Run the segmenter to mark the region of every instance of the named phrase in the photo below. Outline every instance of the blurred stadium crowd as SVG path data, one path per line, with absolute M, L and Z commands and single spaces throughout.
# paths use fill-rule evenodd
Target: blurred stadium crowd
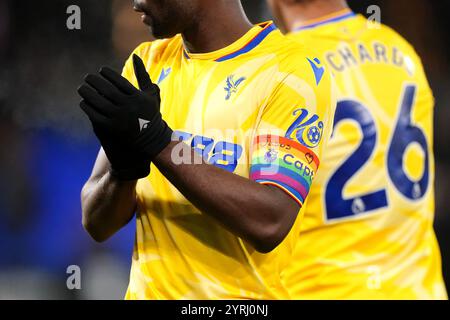
M 149 31 L 141 24 L 139 15 L 132 11 L 131 0 L 84 0 L 24 1 L 0 0 L 0 299 L 29 298 L 58 299 L 121 299 L 126 289 L 134 235 L 134 222 L 105 244 L 99 245 L 90 240 L 81 225 L 80 190 L 89 174 L 99 147 L 87 120 L 79 109 L 76 89 L 85 73 L 97 70 L 101 65 L 108 64 L 119 70 L 128 55 L 140 42 L 150 40 Z M 450 48 L 449 3 L 445 1 L 403 0 L 349 0 L 355 12 L 364 13 L 369 5 L 375 4 L 381 7 L 382 22 L 394 28 L 413 44 L 422 58 L 436 99 L 435 132 L 436 178 L 436 217 L 435 226 L 442 250 L 444 274 L 450 288 L 450 217 L 448 206 L 450 191 L 450 134 L 447 127 L 450 122 Z M 271 19 L 264 0 L 242 0 L 247 12 L 253 22 Z M 66 8 L 73 3 L 81 7 L 82 30 L 69 31 L 66 27 Z M 79 265 L 82 271 L 82 290 L 69 291 L 66 286 L 66 270 L 69 265 Z

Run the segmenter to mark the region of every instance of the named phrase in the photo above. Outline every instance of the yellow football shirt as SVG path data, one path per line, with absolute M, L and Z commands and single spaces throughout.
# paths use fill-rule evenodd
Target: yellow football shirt
M 323 148 L 331 133 L 335 105 L 331 77 L 317 57 L 295 41 L 286 39 L 270 21 L 256 26 L 234 43 L 218 51 L 202 54 L 189 54 L 184 48 L 181 36 L 142 44 L 135 51 L 143 60 L 152 79 L 161 89 L 161 110 L 163 117 L 176 132 L 176 138 L 190 145 L 213 165 L 258 182 L 279 187 L 301 204 L 305 201 L 318 167 Z M 223 228 L 219 223 L 195 208 L 153 165 L 149 177 L 139 180 L 137 187 L 138 208 L 135 245 L 129 287 L 125 299 L 267 299 L 290 298 L 279 275 L 289 261 L 299 226 L 298 219 L 288 236 L 274 251 L 268 254 L 258 253 L 246 242 Z M 128 60 L 122 74 L 136 86 L 132 62 Z
M 434 204 L 433 111 L 434 101 L 420 60 L 412 47 L 400 36 L 388 27 L 368 22 L 363 16 L 345 10 L 299 27 L 287 36 L 316 49 L 334 76 L 338 89 L 338 98 L 333 135 L 322 158 L 321 167 L 303 210 L 304 216 L 292 263 L 282 276 L 293 298 L 300 299 L 439 299 L 447 297 L 442 277 L 440 254 L 433 228 Z

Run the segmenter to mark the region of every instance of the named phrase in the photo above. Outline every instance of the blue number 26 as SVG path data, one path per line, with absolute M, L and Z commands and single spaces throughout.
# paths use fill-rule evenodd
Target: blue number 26
M 337 105 L 334 127 L 343 120 L 352 120 L 358 124 L 363 136 L 359 146 L 351 156 L 337 169 L 328 182 L 325 193 L 326 216 L 328 221 L 336 219 L 351 217 L 388 206 L 386 189 L 376 190 L 372 192 L 347 199 L 343 199 L 343 190 L 348 181 L 364 166 L 371 157 L 376 147 L 377 132 L 374 120 L 367 108 L 357 101 L 349 100 L 342 100 Z M 387 155 L 387 167 L 389 176 L 396 189 L 405 197 L 410 200 L 419 200 L 425 195 L 429 184 L 429 158 L 427 140 L 422 130 L 411 123 L 411 112 L 417 88 L 413 85 L 407 85 L 404 90 L 400 104 L 400 113 L 398 119 Z M 412 181 L 404 171 L 403 156 L 407 148 L 412 143 L 417 143 L 425 153 L 425 162 L 423 176 L 417 181 Z

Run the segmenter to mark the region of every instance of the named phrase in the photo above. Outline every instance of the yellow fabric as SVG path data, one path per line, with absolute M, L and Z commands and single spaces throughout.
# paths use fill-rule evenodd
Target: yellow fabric
M 369 126 L 367 118 L 364 129 L 356 122 L 347 118 L 337 122 L 334 134 L 322 158 L 321 166 L 307 201 L 302 210 L 304 215 L 299 239 L 294 252 L 293 262 L 282 276 L 294 299 L 446 299 L 447 295 L 442 278 L 440 253 L 433 228 L 434 206 L 433 112 L 434 102 L 421 62 L 414 50 L 404 39 L 388 27 L 371 24 L 363 16 L 357 15 L 347 19 L 292 33 L 288 37 L 317 50 L 334 75 L 338 89 L 338 102 L 337 115 L 353 108 L 347 100 L 353 100 L 366 109 L 373 119 L 373 124 Z M 398 167 L 389 163 L 390 145 L 400 145 L 394 135 L 407 85 L 416 88 L 411 114 L 411 124 L 418 129 L 401 127 L 402 136 L 405 140 L 414 131 L 413 135 L 419 136 L 418 130 L 422 132 L 427 142 L 427 150 L 423 150 L 417 142 L 409 144 Z M 375 141 L 373 152 L 361 167 L 352 160 L 347 161 L 352 174 L 347 177 L 338 177 L 337 171 L 362 143 L 364 131 L 366 135 L 366 142 Z M 400 192 L 408 183 L 396 186 L 394 182 L 400 179 L 389 175 L 389 169 L 398 174 L 404 172 L 412 182 L 413 197 L 409 197 Z M 369 211 L 370 201 L 361 197 L 385 189 L 387 203 Z M 351 209 L 345 217 L 338 215 L 340 201 L 331 201 L 339 197 L 352 200 Z M 335 187 L 340 178 L 345 184 L 341 190 L 329 190 L 330 180 Z M 426 169 L 429 173 L 428 181 L 423 185 L 418 184 Z M 425 168 L 426 152 L 429 156 L 429 166 Z
M 262 159 L 252 146 L 259 136 L 268 136 L 275 142 L 264 146 L 271 152 L 266 161 L 279 161 L 277 150 L 295 148 L 297 152 L 289 158 L 291 163 L 302 164 L 304 172 L 308 163 L 319 158 L 330 135 L 335 104 L 331 77 L 326 71 L 321 78 L 319 73 L 315 73 L 309 61 L 316 57 L 296 42 L 287 39 L 276 29 L 268 33 L 259 44 L 254 43 L 273 26 L 270 22 L 257 25 L 239 40 L 224 49 L 205 54 L 189 54 L 185 52 L 181 36 L 140 45 L 135 51 L 143 60 L 153 81 L 161 87 L 161 112 L 168 123 L 186 143 L 191 143 L 214 164 L 243 177 L 250 177 L 250 170 L 258 170 L 252 159 Z M 248 244 L 222 227 L 219 223 L 198 210 L 152 165 L 150 176 L 137 183 L 138 208 L 135 244 L 127 299 L 269 299 L 290 298 L 279 277 L 282 270 L 289 261 L 299 226 L 300 217 L 285 241 L 269 254 L 258 253 Z M 307 120 L 316 115 L 316 119 L 306 125 L 302 122 L 292 130 L 292 140 L 281 146 L 277 139 L 285 139 L 286 132 L 299 118 L 300 113 L 308 115 Z M 131 58 L 124 67 L 123 75 L 136 85 Z M 315 134 L 300 138 L 310 145 L 308 149 L 295 139 L 306 129 Z M 293 164 L 287 170 L 295 174 L 304 174 Z M 316 167 L 311 166 L 304 175 L 309 177 Z M 238 52 L 236 56 L 220 61 L 229 55 Z M 275 177 L 269 176 L 268 180 L 277 182 Z M 315 69 L 322 70 L 318 62 Z M 238 157 L 237 164 L 232 161 Z

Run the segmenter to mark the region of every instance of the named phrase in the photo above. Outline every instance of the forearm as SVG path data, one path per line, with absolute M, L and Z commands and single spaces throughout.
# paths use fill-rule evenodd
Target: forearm
M 90 235 L 97 241 L 101 242 L 106 240 L 127 224 L 132 218 L 134 214 L 136 206 L 136 195 L 135 191 L 136 181 L 120 181 L 115 178 L 107 171 L 100 179 L 90 179 L 83 188 L 82 195 L 82 213 L 83 225 Z
M 102 146 L 108 150 L 111 160 L 117 164 L 124 160 L 121 152 L 112 152 L 119 150 L 118 141 L 126 141 L 124 148 L 130 150 L 130 154 L 139 159 L 139 154 L 156 165 L 169 181 L 179 189 L 190 202 L 204 213 L 213 217 L 230 231 L 251 243 L 258 251 L 270 251 L 284 239 L 295 220 L 300 206 L 285 193 L 276 187 L 265 186 L 205 163 L 195 164 L 201 157 L 185 144 L 178 142 L 171 142 L 172 131 L 162 117 L 160 110 L 160 98 L 158 86 L 152 83 L 144 64 L 137 55 L 133 55 L 133 63 L 135 74 L 140 90 L 110 68 L 102 68 L 99 75 L 87 75 L 84 83 L 78 90 L 83 99 L 79 105 L 90 119 Z M 107 174 L 100 179 L 87 188 L 83 209 L 87 227 L 93 225 L 100 240 L 108 237 L 130 219 L 134 210 L 135 198 L 133 184 L 115 184 Z M 182 145 L 185 153 L 196 159 L 192 163 L 178 164 L 173 161 L 172 152 Z M 103 224 L 108 217 L 109 222 Z M 114 133 L 121 133 L 117 137 Z M 118 158 L 116 163 L 113 158 Z
M 159 169 L 183 194 L 189 200 L 202 212 L 215 218 L 230 231 L 251 243 L 260 251 L 270 251 L 282 240 L 289 231 L 299 210 L 299 206 L 286 194 L 278 188 L 262 185 L 246 178 L 239 176 L 203 162 L 200 156 L 184 143 L 180 145 L 185 153 L 189 153 L 193 162 L 202 164 L 176 164 L 172 159 L 172 153 L 177 154 L 174 150 L 179 142 L 173 142 L 155 158 L 154 163 Z

